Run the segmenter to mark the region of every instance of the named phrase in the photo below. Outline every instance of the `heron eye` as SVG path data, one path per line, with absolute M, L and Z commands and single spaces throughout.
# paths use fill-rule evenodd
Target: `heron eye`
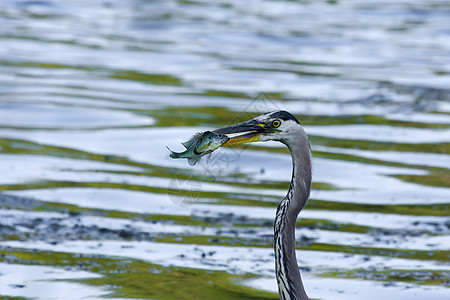
M 218 133 L 220 134 L 217 134 L 218 138 L 223 138 L 223 134 L 222 133 Z
M 279 127 L 281 124 L 281 122 L 279 120 L 275 120 L 272 122 L 272 126 L 275 128 Z

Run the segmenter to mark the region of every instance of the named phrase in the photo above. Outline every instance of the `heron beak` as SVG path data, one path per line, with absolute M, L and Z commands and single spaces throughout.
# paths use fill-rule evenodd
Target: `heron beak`
M 254 119 L 248 121 L 226 127 L 212 131 L 214 133 L 219 134 L 223 134 L 227 135 L 230 139 L 222 145 L 225 146 L 236 145 L 246 143 L 255 142 L 259 141 L 260 137 L 264 134 L 268 132 L 266 128 L 266 124 L 258 122 Z

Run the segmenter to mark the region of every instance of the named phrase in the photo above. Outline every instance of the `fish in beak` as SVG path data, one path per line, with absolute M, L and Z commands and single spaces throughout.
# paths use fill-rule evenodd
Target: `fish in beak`
M 252 120 L 229 126 L 212 131 L 213 133 L 227 135 L 230 139 L 222 145 L 225 146 L 237 145 L 245 143 L 256 142 L 260 140 L 261 136 L 274 132 L 274 130 L 268 128 L 265 123 L 260 122 L 253 118 Z

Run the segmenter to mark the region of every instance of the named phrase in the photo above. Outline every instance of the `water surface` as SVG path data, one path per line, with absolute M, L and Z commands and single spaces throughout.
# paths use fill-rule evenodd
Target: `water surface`
M 313 188 L 310 199 L 297 224 L 297 256 L 308 295 L 314 299 L 439 299 L 446 299 L 449 284 L 450 114 L 450 32 L 447 25 L 450 14 L 450 5 L 445 1 L 229 1 L 46 1 L 1 1 L 0 5 L 0 296 L 46 299 L 79 299 L 109 297 L 171 299 L 241 298 L 246 299 L 277 299 L 274 269 L 272 226 L 276 208 L 290 184 L 291 158 L 285 146 L 272 142 L 219 150 L 195 167 L 190 167 L 185 160 L 170 160 L 166 146 L 176 151 L 195 132 L 217 128 L 245 120 L 269 110 L 282 109 L 295 113 L 310 137 L 313 155 Z

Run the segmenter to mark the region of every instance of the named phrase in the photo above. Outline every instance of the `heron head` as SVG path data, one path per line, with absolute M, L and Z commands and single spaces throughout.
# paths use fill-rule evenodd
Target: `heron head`
M 226 134 L 230 139 L 223 145 L 235 145 L 245 143 L 261 141 L 280 141 L 285 143 L 297 136 L 298 131 L 303 129 L 298 120 L 293 115 L 286 111 L 275 111 L 266 113 L 248 121 L 215 130 L 213 132 L 217 134 Z

